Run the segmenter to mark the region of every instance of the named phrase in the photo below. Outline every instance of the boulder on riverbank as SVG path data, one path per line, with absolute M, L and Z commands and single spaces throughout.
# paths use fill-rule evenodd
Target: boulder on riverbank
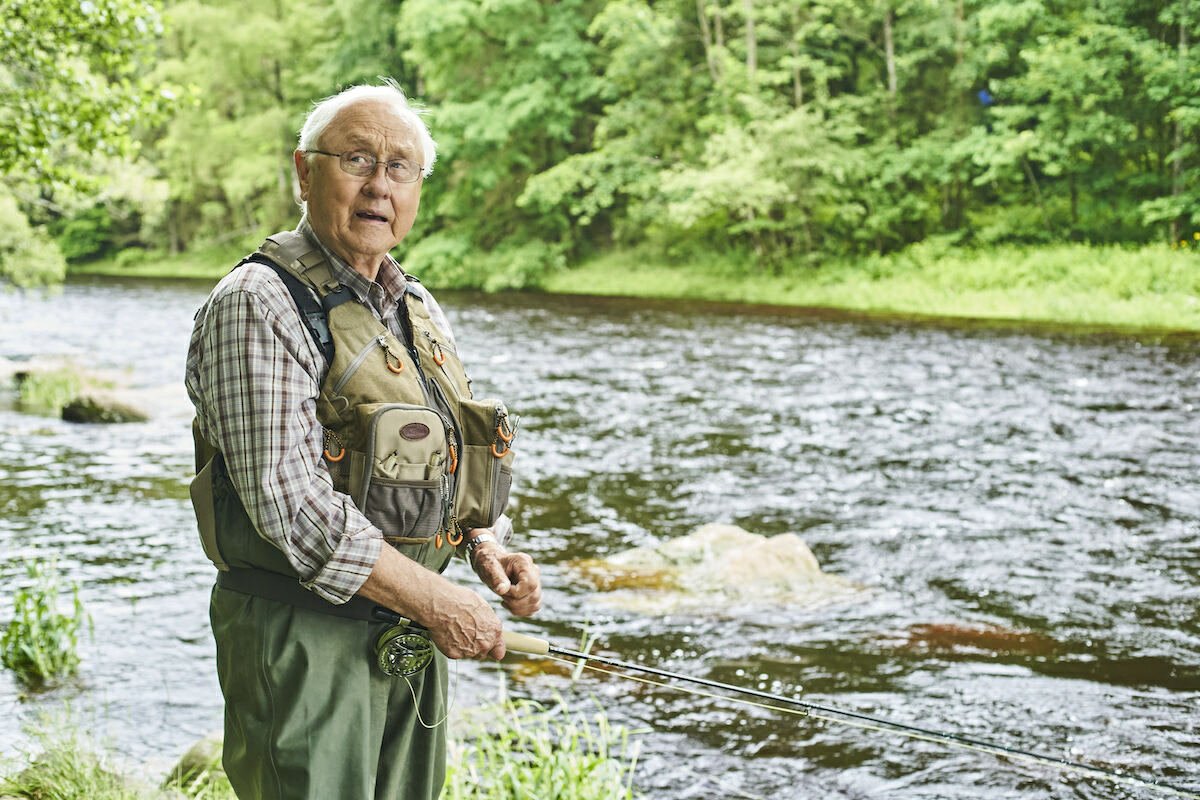
M 601 593 L 597 599 L 617 607 L 649 613 L 701 610 L 719 611 L 722 606 L 770 604 L 793 606 L 816 606 L 854 593 L 861 588 L 849 580 L 823 572 L 815 556 L 801 538 L 791 533 L 768 537 L 751 533 L 735 525 L 707 524 L 689 534 L 654 545 L 626 550 L 607 559 L 584 559 L 571 564 L 575 571 Z
M 93 392 L 75 398 L 64 405 L 61 414 L 63 421 L 79 423 L 114 423 L 145 422 L 149 417 L 146 413 L 110 395 Z
M 0 380 L 15 389 L 15 397 L 4 398 L 5 392 L 0 391 L 0 404 L 28 413 L 59 416 L 67 422 L 109 424 L 147 421 L 153 417 L 191 415 L 191 406 L 180 382 L 154 387 L 130 386 L 131 372 L 85 370 L 66 359 L 49 357 L 22 362 L 0 359 Z

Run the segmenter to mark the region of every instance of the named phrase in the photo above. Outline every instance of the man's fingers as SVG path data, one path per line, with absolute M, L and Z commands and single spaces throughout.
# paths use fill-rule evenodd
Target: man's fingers
M 499 558 L 493 554 L 487 553 L 476 558 L 476 571 L 480 578 L 493 592 L 502 597 L 507 595 L 512 587 L 504 567 Z

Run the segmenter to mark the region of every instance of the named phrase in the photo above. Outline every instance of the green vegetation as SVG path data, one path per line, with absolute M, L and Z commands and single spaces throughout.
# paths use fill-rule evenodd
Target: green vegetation
M 19 379 L 18 392 L 18 403 L 22 410 L 31 412 L 58 415 L 66 404 L 80 394 L 83 384 L 76 369 L 65 367 L 61 369 L 27 372 Z
M 1092 286 L 1113 287 L 1117 324 L 1129 321 L 1140 296 L 1127 275 L 1096 276 L 1091 267 L 1118 264 L 1093 248 L 1189 245 L 1200 222 L 1200 6 L 1187 0 L 1147 4 L 1074 0 L 956 0 L 952 2 L 812 0 L 567 0 L 560 2 L 221 0 L 165 3 L 161 15 L 136 0 L 50 1 L 46 15 L 14 0 L 0 0 L 19 20 L 9 53 L 0 51 L 0 71 L 18 76 L 10 109 L 23 109 L 26 96 L 51 104 L 0 117 L 0 137 L 53 113 L 63 131 L 52 147 L 17 151 L 4 168 L 9 202 L 0 196 L 0 254 L 11 280 L 59 274 L 50 237 L 72 264 L 118 263 L 125 275 L 161 272 L 164 253 L 193 255 L 171 265 L 190 274 L 219 274 L 263 234 L 294 224 L 296 211 L 290 156 L 298 126 L 313 101 L 352 83 L 393 75 L 428 109 L 440 157 L 424 191 L 421 220 L 400 256 L 434 286 L 497 289 L 571 285 L 567 265 L 585 265 L 578 281 L 632 253 L 653 264 L 722 264 L 774 301 L 772 276 L 817 290 L 784 289 L 799 302 L 862 307 L 874 295 L 914 312 L 1049 316 L 1093 298 Z M 1079 254 L 1090 282 L 1080 293 L 1060 280 L 1041 285 L 997 262 L 1017 256 L 1037 274 L 1070 252 Z M 47 58 L 59 36 L 77 36 L 61 81 Z M 115 91 L 117 111 L 98 134 L 90 109 Z M 1144 304 L 1184 309 L 1191 300 L 1150 287 Z M 180 87 L 169 109 L 152 88 Z M 66 109 L 60 99 L 87 91 L 89 102 Z M 78 191 L 85 178 L 102 190 Z
M 59 610 L 61 585 L 56 566 L 35 561 L 27 565 L 28 585 L 16 590 L 13 599 L 13 617 L 0 639 L 0 663 L 14 672 L 20 682 L 31 689 L 44 689 L 74 674 L 80 662 L 77 651 L 80 629 L 85 623 L 90 625 L 90 620 L 83 607 L 77 583 L 72 586 L 72 611 L 65 614 Z
M 1057 245 L 1037 247 L 1003 246 L 977 251 L 962 250 L 929 241 L 892 254 L 870 256 L 856 261 L 835 260 L 818 267 L 795 267 L 768 274 L 717 258 L 678 264 L 642 252 L 614 253 L 592 261 L 578 269 L 556 273 L 543 280 L 542 287 L 549 292 L 703 300 L 830 308 L 921 316 L 1043 321 L 1106 327 L 1200 330 L 1200 252 L 1182 252 L 1159 244 L 1130 249 L 1113 246 Z
M 649 246 L 612 250 L 571 268 L 556 269 L 541 276 L 529 288 L 555 293 L 685 299 L 841 309 L 863 312 L 938 317 L 1043 321 L 1105 327 L 1200 330 L 1200 247 L 1055 245 L 1003 245 L 969 250 L 932 238 L 895 253 L 832 259 L 817 266 L 797 262 L 765 270 L 749 255 L 724 252 L 674 259 Z M 220 278 L 245 254 L 224 250 L 204 250 L 173 256 L 147 258 L 132 267 L 115 259 L 92 262 L 72 271 L 113 276 Z M 478 285 L 460 280 L 457 287 Z
M 448 800 L 519 800 L 525 798 L 570 798 L 574 800 L 633 800 L 637 796 L 631 786 L 638 748 L 624 728 L 612 728 L 602 710 L 597 709 L 591 720 L 561 701 L 550 708 L 531 701 L 510 700 L 474 711 L 462 741 L 453 743 L 444 796 Z
M 508 701 L 471 710 L 451 738 L 447 780 L 443 795 L 447 800 L 525 800 L 529 798 L 585 800 L 636 800 L 632 785 L 637 749 L 626 730 L 611 726 L 601 709 L 589 718 L 560 701 L 550 708 L 530 701 Z M 168 776 L 160 790 L 137 786 L 107 768 L 103 756 L 97 754 L 68 726 L 58 725 L 55 732 L 41 731 L 42 752 L 21 771 L 0 779 L 0 796 L 46 800 L 233 800 L 234 794 L 220 765 L 220 748 L 207 739 L 191 751 Z
M 237 800 L 218 763 L 205 766 L 200 764 L 182 773 L 176 768 L 159 789 L 144 785 L 119 773 L 109 766 L 105 754 L 99 752 L 68 724 L 43 722 L 44 729 L 36 733 L 42 751 L 22 769 L 11 775 L 0 778 L 0 796 L 38 800 Z
M 184 796 L 193 800 L 238 800 L 222 767 L 220 743 L 205 739 L 188 753 L 168 776 L 163 785 L 164 790 L 175 790 Z
M 43 750 L 39 756 L 18 773 L 0 779 L 0 796 L 23 798 L 31 800 L 144 800 L 144 796 L 119 775 L 110 769 L 98 755 L 92 751 L 78 734 L 52 739 L 44 736 L 42 740 Z

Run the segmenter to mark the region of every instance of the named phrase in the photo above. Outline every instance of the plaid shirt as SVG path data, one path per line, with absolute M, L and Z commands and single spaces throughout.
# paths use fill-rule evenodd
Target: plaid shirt
M 367 520 L 347 495 L 336 491 L 322 457 L 323 429 L 316 415 L 316 399 L 328 365 L 302 323 L 296 307 L 281 279 L 269 267 L 251 261 L 232 271 L 219 282 L 197 314 L 186 363 L 185 383 L 205 438 L 222 452 L 234 486 L 258 532 L 283 552 L 305 586 L 332 603 L 343 603 L 358 591 L 377 561 L 383 541 L 381 531 Z M 445 314 L 422 285 L 408 282 L 398 264 L 388 255 L 373 284 L 320 244 L 305 217 L 296 229 L 319 246 L 331 262 L 334 275 L 374 312 L 403 341 L 396 311 L 406 289 L 422 297 L 437 328 L 453 341 Z

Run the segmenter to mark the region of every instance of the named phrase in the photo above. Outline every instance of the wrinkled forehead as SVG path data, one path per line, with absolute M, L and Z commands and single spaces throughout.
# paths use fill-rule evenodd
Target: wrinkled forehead
M 414 127 L 414 122 L 393 105 L 375 100 L 365 100 L 350 105 L 340 111 L 331 121 L 321 137 L 322 148 L 338 151 L 360 149 L 382 156 L 402 155 L 411 157 L 419 154 L 419 138 Z

